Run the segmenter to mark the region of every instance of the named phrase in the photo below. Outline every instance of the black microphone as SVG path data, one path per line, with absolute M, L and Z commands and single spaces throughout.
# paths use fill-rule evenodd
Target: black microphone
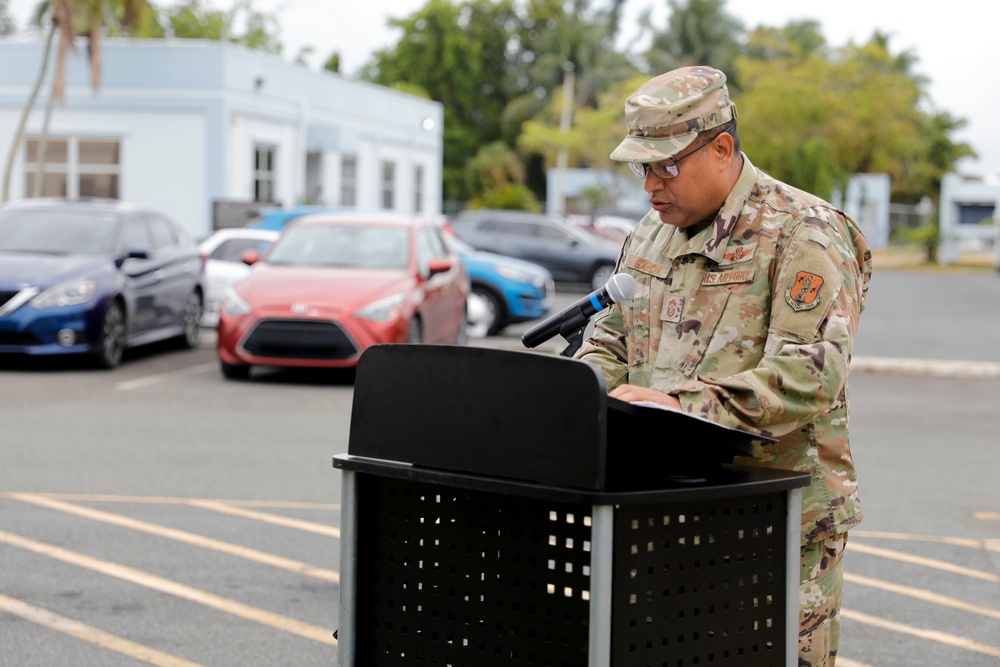
M 632 299 L 636 290 L 636 281 L 630 274 L 619 273 L 612 276 L 606 285 L 568 307 L 561 312 L 545 320 L 522 334 L 521 340 L 525 347 L 532 348 L 560 334 L 565 335 L 586 326 L 592 316 L 608 307 L 612 304 Z

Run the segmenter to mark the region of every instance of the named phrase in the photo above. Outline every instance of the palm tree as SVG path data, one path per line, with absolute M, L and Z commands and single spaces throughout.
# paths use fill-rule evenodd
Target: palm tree
M 101 70 L 101 36 L 104 31 L 114 34 L 131 34 L 142 36 L 162 35 L 153 6 L 146 0 L 42 0 L 35 8 L 33 24 L 41 26 L 47 18 L 49 23 L 41 67 L 28 101 L 23 110 L 12 142 L 5 168 L 2 201 L 9 200 L 9 183 L 16 153 L 23 141 L 25 126 L 47 72 L 52 43 L 58 32 L 59 40 L 55 70 L 38 153 L 39 171 L 36 181 L 36 195 L 40 192 L 48 123 L 54 103 L 64 100 L 65 84 L 65 66 L 67 54 L 75 49 L 74 39 L 78 34 L 86 37 L 92 91 L 96 94 L 99 89 Z

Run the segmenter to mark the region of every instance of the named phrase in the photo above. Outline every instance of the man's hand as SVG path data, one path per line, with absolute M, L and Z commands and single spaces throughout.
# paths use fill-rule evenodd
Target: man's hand
M 626 402 L 648 402 L 660 404 L 674 409 L 681 410 L 679 400 L 674 396 L 666 394 L 656 390 L 635 385 L 625 384 L 617 387 L 610 392 L 610 396 Z

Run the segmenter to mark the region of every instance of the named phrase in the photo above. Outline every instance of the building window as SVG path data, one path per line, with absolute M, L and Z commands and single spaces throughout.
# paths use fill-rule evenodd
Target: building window
M 29 137 L 26 143 L 25 173 L 26 197 L 40 196 L 120 198 L 120 142 L 113 139 L 82 139 L 75 137 L 49 137 L 43 146 L 40 138 Z M 41 187 L 37 193 L 35 188 L 41 173 Z
M 357 162 L 355 157 L 351 156 L 343 156 L 341 166 L 341 193 L 340 202 L 342 206 L 356 206 L 357 173 Z
M 276 147 L 264 145 L 255 145 L 254 150 L 254 202 L 275 202 L 275 159 Z
M 394 206 L 395 176 L 395 164 L 392 162 L 383 162 L 382 190 L 382 208 L 391 210 Z
M 423 212 L 423 182 L 424 170 L 422 165 L 416 165 L 414 172 L 414 213 L 419 214 Z
M 992 224 L 995 206 L 988 204 L 959 204 L 959 210 L 958 223 L 964 225 L 971 225 Z

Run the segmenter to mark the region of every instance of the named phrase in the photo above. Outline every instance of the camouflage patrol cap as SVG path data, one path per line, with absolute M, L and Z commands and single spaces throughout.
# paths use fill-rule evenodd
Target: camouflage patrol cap
M 674 155 L 692 143 L 699 132 L 717 127 L 736 117 L 736 109 L 729 97 L 725 73 L 705 65 L 680 68 L 657 76 L 649 80 L 627 98 L 625 105 L 626 122 L 628 135 L 610 155 L 612 160 L 647 163 L 661 161 Z

